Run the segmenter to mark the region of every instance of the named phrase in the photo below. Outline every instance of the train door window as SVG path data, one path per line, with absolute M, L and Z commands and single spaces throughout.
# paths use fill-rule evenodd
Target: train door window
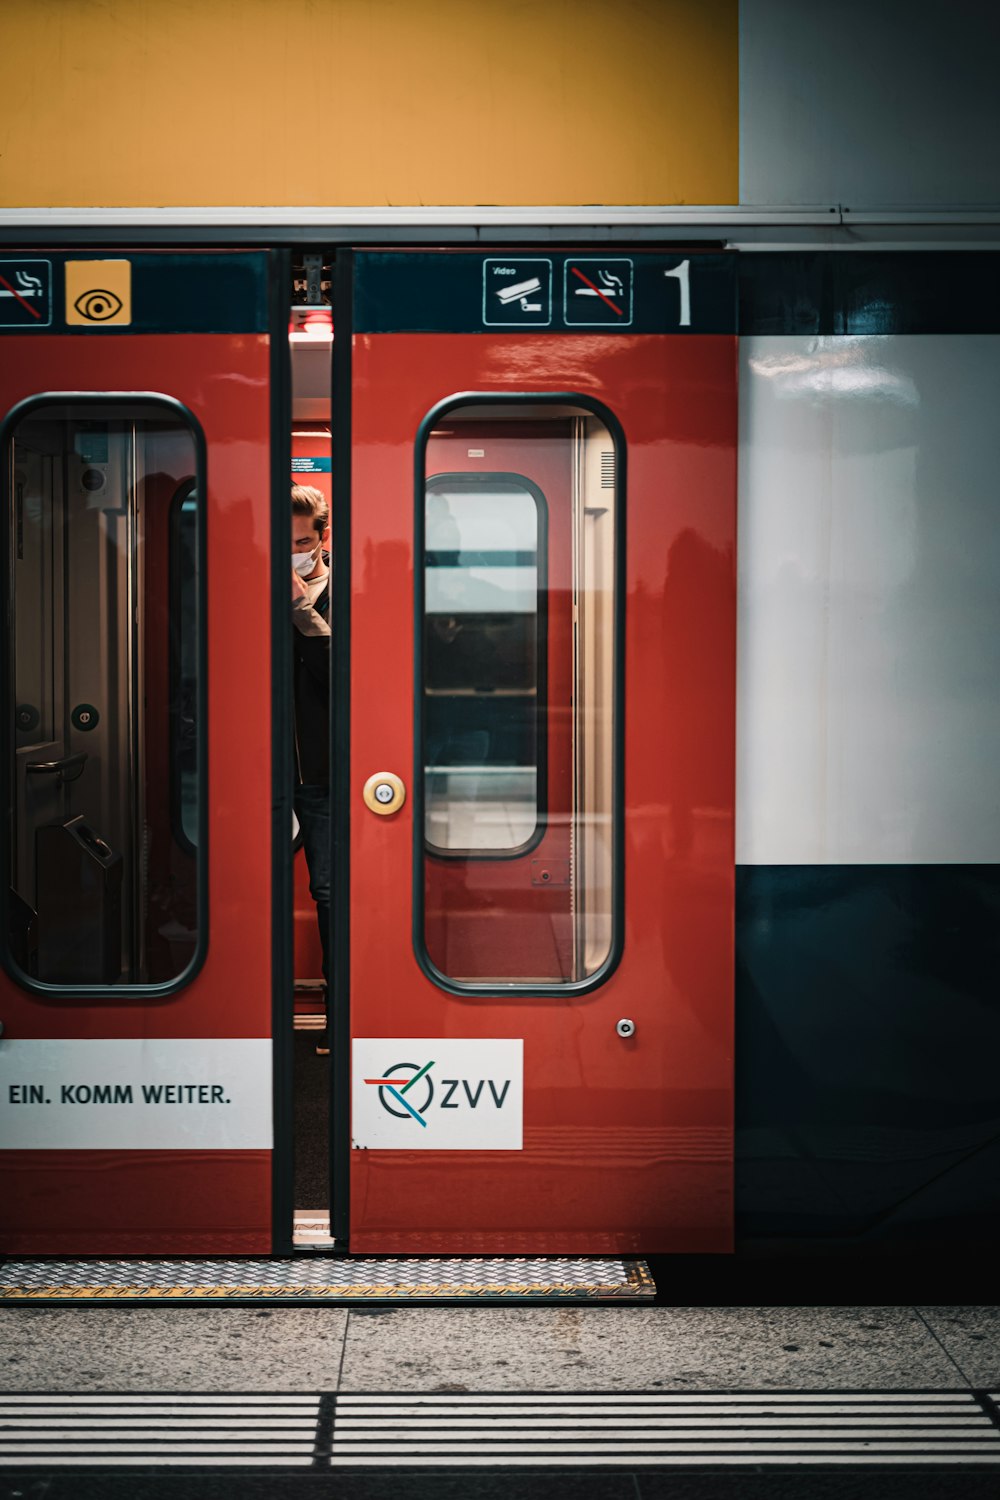
M 51 398 L 27 402 L 5 422 L 4 462 L 11 489 L 7 541 L 10 636 L 5 665 L 12 731 L 7 748 L 14 803 L 7 883 L 9 954 L 28 982 L 71 989 L 174 989 L 193 973 L 204 950 L 206 936 L 204 723 L 205 681 L 204 483 L 201 438 L 189 413 L 168 398 Z
M 617 582 L 621 551 L 623 442 L 612 415 L 596 405 L 513 397 L 439 406 L 424 423 L 417 514 L 417 805 L 419 817 L 415 938 L 418 957 L 436 981 L 457 990 L 592 988 L 612 969 L 620 947 L 620 663 L 622 594 Z

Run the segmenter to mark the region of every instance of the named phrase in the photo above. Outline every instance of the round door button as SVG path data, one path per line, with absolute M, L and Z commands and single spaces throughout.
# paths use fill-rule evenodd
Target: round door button
M 96 707 L 88 703 L 81 703 L 72 710 L 71 721 L 75 728 L 83 732 L 88 732 L 96 729 L 100 721 L 100 714 Z
M 368 778 L 364 786 L 363 795 L 366 806 L 372 811 L 380 815 L 394 814 L 402 807 L 406 796 L 405 787 L 401 779 L 392 772 L 378 772 Z

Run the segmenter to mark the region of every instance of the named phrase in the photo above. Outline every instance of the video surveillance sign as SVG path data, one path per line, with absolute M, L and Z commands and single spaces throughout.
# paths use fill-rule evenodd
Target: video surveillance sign
M 502 258 L 492 257 L 485 260 L 483 266 L 483 323 L 487 326 L 520 327 L 548 327 L 552 320 L 552 262 L 548 259 Z

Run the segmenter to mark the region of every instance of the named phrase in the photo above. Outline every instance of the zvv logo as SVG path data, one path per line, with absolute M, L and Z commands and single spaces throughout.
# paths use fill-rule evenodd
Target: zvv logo
M 381 1106 L 395 1118 L 404 1120 L 413 1117 L 423 1128 L 427 1128 L 426 1114 L 435 1099 L 435 1088 L 429 1072 L 435 1065 L 433 1060 L 421 1066 L 410 1062 L 395 1063 L 382 1078 L 365 1078 L 365 1084 L 378 1087 Z M 439 1109 L 459 1109 L 464 1101 L 473 1111 L 490 1096 L 497 1110 L 502 1109 L 510 1087 L 510 1079 L 505 1079 L 499 1089 L 495 1079 L 479 1079 L 473 1082 L 467 1079 L 441 1079 L 443 1091 Z M 422 1082 L 425 1087 L 407 1097 Z M 483 1095 L 488 1087 L 489 1096 Z
M 395 1076 L 380 1078 L 365 1078 L 365 1084 L 378 1086 L 380 1103 L 395 1118 L 405 1119 L 411 1116 L 425 1129 L 427 1124 L 424 1114 L 434 1098 L 434 1086 L 429 1074 L 434 1064 L 432 1060 L 422 1067 L 412 1063 L 402 1063 L 394 1065 L 387 1072 Z M 403 1096 L 422 1079 L 426 1079 L 427 1091 L 419 1110 Z M 402 1111 L 396 1109 L 387 1101 L 386 1093 L 402 1106 Z M 413 1076 L 408 1078 L 398 1076 L 405 1070 L 412 1070 Z

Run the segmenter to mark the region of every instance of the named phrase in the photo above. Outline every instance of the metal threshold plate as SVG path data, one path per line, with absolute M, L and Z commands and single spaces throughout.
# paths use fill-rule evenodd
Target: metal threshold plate
M 8 1260 L 0 1266 L 0 1301 L 8 1304 L 40 1301 L 137 1302 L 271 1301 L 333 1303 L 363 1300 L 391 1302 L 422 1301 L 631 1301 L 655 1296 L 655 1284 L 643 1259 L 603 1257 L 493 1257 L 377 1258 L 315 1255 L 290 1259 L 104 1260 Z

